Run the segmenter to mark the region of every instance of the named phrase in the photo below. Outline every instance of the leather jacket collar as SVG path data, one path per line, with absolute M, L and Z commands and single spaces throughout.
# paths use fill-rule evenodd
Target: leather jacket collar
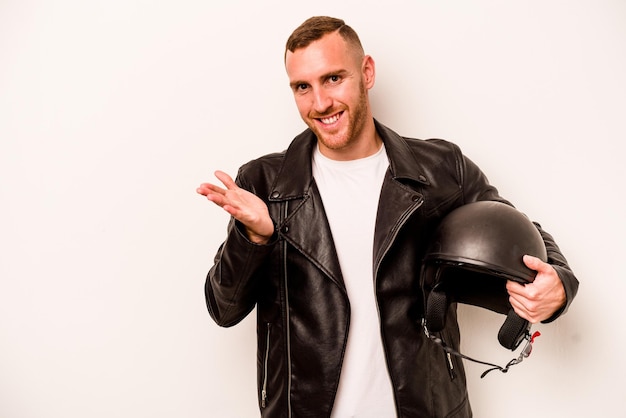
M 318 142 L 312 130 L 308 129 L 296 137 L 286 152 L 282 167 L 272 186 L 269 201 L 275 201 L 290 200 L 305 197 L 312 181 L 311 157 L 313 148 Z M 375 120 L 375 126 L 385 145 L 390 164 L 390 169 L 393 179 L 407 179 L 426 185 L 430 184 L 426 172 L 415 157 L 405 141 L 395 132 Z

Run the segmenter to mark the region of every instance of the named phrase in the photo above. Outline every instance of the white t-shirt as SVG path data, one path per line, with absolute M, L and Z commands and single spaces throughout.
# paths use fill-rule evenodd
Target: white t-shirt
M 388 159 L 383 145 L 376 154 L 362 159 L 347 161 L 332 160 L 322 155 L 317 147 L 313 155 L 313 175 L 320 192 L 332 233 L 348 295 L 351 309 L 350 326 L 346 351 L 341 372 L 339 387 L 331 418 L 376 418 L 396 416 L 392 387 L 383 351 L 378 311 L 374 290 L 373 265 L 373 241 L 376 217 L 382 184 L 388 167 Z

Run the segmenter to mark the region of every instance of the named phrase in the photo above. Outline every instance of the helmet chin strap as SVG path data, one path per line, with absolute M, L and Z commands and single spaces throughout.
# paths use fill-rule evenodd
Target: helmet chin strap
M 502 346 L 513 351 L 519 346 L 525 337 L 529 334 L 531 325 L 530 322 L 522 318 L 511 308 L 508 313 L 507 316 L 498 333 L 498 340 Z
M 509 361 L 504 367 L 491 363 L 475 359 L 459 352 L 448 346 L 442 338 L 430 333 L 426 324 L 426 320 L 422 318 L 422 326 L 426 336 L 441 347 L 447 353 L 451 355 L 477 363 L 491 367 L 481 374 L 481 378 L 483 378 L 490 372 L 494 370 L 499 370 L 503 373 L 507 373 L 510 367 L 520 363 L 526 358 L 529 357 L 532 351 L 532 345 L 537 337 L 541 335 L 540 332 L 536 331 L 531 335 L 527 329 L 522 340 L 526 340 L 527 341 L 524 347 L 520 352 L 519 356 Z

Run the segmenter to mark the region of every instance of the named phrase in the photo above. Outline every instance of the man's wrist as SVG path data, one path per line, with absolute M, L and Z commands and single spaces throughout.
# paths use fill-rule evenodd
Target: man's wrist
M 246 227 L 246 232 L 249 240 L 256 244 L 263 245 L 268 243 L 271 239 L 274 234 L 275 230 L 275 226 L 273 222 L 271 224 L 271 232 L 269 235 L 261 234 L 257 233 Z M 268 230 L 269 232 L 269 227 Z

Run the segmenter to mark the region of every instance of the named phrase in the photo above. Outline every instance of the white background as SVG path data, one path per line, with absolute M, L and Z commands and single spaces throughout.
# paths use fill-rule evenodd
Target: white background
M 239 165 L 262 154 L 283 149 L 304 126 L 297 115 L 282 63 L 283 45 L 290 32 L 308 16 L 322 14 L 342 17 L 360 33 L 367 52 L 377 61 L 377 83 L 371 93 L 376 118 L 405 136 L 442 137 L 458 143 L 508 199 L 554 235 L 581 281 L 579 296 L 567 315 L 551 325 L 535 327 L 542 333 L 530 358 L 506 374 L 494 373 L 481 380 L 482 367 L 468 365 L 470 393 L 476 417 L 626 417 L 624 394 L 624 267 L 625 247 L 623 142 L 626 138 L 626 4 L 623 0 L 437 1 L 304 1 L 111 0 L 0 0 L 0 416 L 4 418 L 256 417 L 255 315 L 232 329 L 220 329 L 210 320 L 204 304 L 203 279 L 224 236 L 228 216 L 196 194 L 194 189 L 218 168 L 234 174 Z M 491 361 L 507 362 L 514 354 L 499 347 L 495 336 L 503 317 L 481 309 L 461 309 L 465 352 Z

